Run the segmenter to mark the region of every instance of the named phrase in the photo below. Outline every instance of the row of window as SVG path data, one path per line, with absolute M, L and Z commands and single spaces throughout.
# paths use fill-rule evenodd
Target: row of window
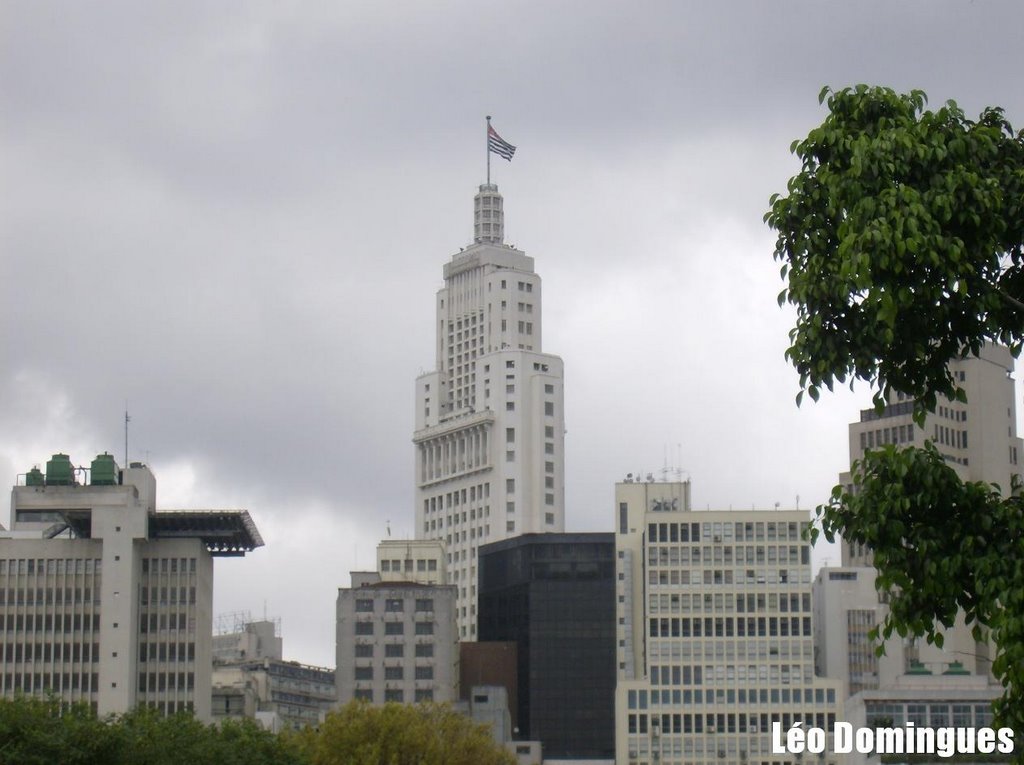
M 387 702 L 406 703 L 405 693 L 403 689 L 385 689 L 383 696 L 383 701 Z M 434 696 L 433 689 L 416 689 L 412 700 L 416 703 L 430 703 L 434 701 Z M 372 689 L 356 689 L 354 692 L 354 699 L 374 703 L 374 693 Z
M 32 558 L 24 559 L 6 559 L 0 558 L 0 575 L 72 574 L 86 574 L 101 573 L 101 559 L 66 559 L 62 558 L 52 559 L 36 559 Z
M 138 691 L 146 693 L 180 690 L 193 690 L 195 683 L 194 672 L 140 672 L 138 676 Z
M 371 666 L 354 666 L 354 679 L 357 681 L 368 681 L 373 680 L 374 676 L 375 667 Z M 385 666 L 383 669 L 383 676 L 385 680 L 405 680 L 404 666 Z M 414 669 L 414 679 L 419 680 L 434 680 L 434 670 L 433 666 L 426 666 L 416 666 Z
M 196 558 L 142 558 L 141 565 L 143 574 L 156 573 L 164 574 L 171 573 L 196 573 Z
M 627 720 L 628 733 L 648 733 L 650 719 L 650 727 L 658 727 L 660 734 L 683 733 L 769 733 L 773 722 L 782 722 L 784 730 L 788 730 L 792 724 L 802 722 L 809 726 L 820 727 L 832 730 L 835 720 L 835 713 L 808 712 L 809 713 L 777 713 L 746 714 L 740 713 L 674 714 L 647 715 L 643 714 L 629 714 Z
M 812 636 L 810 617 L 750 617 L 744 618 L 724 617 L 710 618 L 663 617 L 649 619 L 649 637 L 759 637 L 774 636 L 783 637 Z
M 702 690 L 691 691 L 648 689 L 629 690 L 627 696 L 628 708 L 642 710 L 663 706 L 686 704 L 731 704 L 735 703 L 754 704 L 802 703 L 819 705 L 834 705 L 836 700 L 836 689 L 803 687 L 786 689 L 737 689 L 739 693 L 734 693 L 732 689 Z
M 683 570 L 673 569 L 649 570 L 648 575 L 648 583 L 652 586 L 713 585 L 757 585 L 810 584 L 811 572 L 809 566 L 801 569 L 751 569 L 736 571 L 734 576 L 733 569 L 703 570 L 703 577 L 701 570 Z
M 99 690 L 98 673 L 72 673 L 8 672 L 1 676 L 3 681 L 3 686 L 0 692 L 7 694 L 20 691 L 27 693 L 31 692 L 38 693 L 46 690 L 50 690 L 56 693 L 65 693 L 71 691 L 78 691 L 85 693 Z
M 720 594 L 674 594 L 651 594 L 648 598 L 648 609 L 650 613 L 687 613 L 692 611 L 721 612 L 755 613 L 762 612 L 812 612 L 810 593 L 777 594 L 779 593 L 737 594 L 731 597 Z
M 389 643 L 384 646 L 384 658 L 405 658 L 405 643 Z M 357 643 L 354 647 L 354 654 L 356 658 L 374 658 L 376 646 L 372 643 Z M 416 643 L 414 647 L 414 655 L 418 658 L 432 658 L 434 655 L 434 644 L 429 642 Z
M 7 643 L 3 645 L 2 657 L 5 662 L 30 662 L 34 661 L 51 662 L 91 662 L 100 661 L 99 643 L 53 643 L 47 642 L 42 644 L 30 643 Z
M 782 541 L 802 541 L 802 535 L 810 523 L 777 521 L 757 522 L 652 523 L 648 524 L 648 543 L 687 542 L 712 542 L 735 541 L 739 542 Z M 623 507 L 627 503 L 620 503 Z
M 745 563 L 749 564 L 784 563 L 810 565 L 810 546 L 806 544 L 802 545 L 767 545 L 761 544 L 713 545 L 663 545 L 653 544 L 648 547 L 648 565 L 674 566 L 707 563 L 728 565 Z
M 404 612 L 406 604 L 405 599 L 399 598 L 386 598 L 384 601 L 384 608 L 385 612 Z M 374 612 L 376 600 L 372 599 L 356 599 L 355 604 L 355 612 L 370 613 Z M 434 609 L 434 600 L 431 598 L 424 598 L 420 599 L 415 599 L 415 612 L 432 612 Z
M 169 587 L 164 586 L 151 588 L 143 585 L 140 590 L 140 600 L 142 605 L 148 605 L 152 594 L 153 604 L 196 604 L 196 586 Z
M 27 587 L 0 588 L 0 605 L 41 605 L 62 604 L 66 605 L 99 603 L 99 589 L 94 590 L 89 587 L 81 588 Z
M 164 642 L 152 643 L 140 642 L 139 647 L 139 662 L 155 661 L 168 661 L 172 662 L 181 661 L 195 661 L 195 642 Z
M 100 627 L 100 614 L 0 614 L 0 632 L 8 632 L 13 631 L 18 633 L 33 632 L 69 633 L 84 630 L 98 631 Z
M 438 568 L 436 559 L 432 558 L 423 559 L 415 559 L 415 570 L 420 573 L 427 572 L 435 572 Z M 402 561 L 397 559 L 381 559 L 380 564 L 381 572 L 403 572 Z M 414 563 L 413 559 L 406 559 L 404 562 L 404 572 L 412 572 Z
M 371 621 L 360 621 L 354 623 L 354 634 L 358 636 L 371 636 L 375 634 L 375 622 Z M 384 635 L 389 636 L 405 635 L 405 622 L 397 621 L 399 622 L 386 622 L 384 625 Z M 434 622 L 415 622 L 414 634 L 419 636 L 434 635 Z
M 140 632 L 144 634 L 167 630 L 186 630 L 192 634 L 195 630 L 195 618 L 188 618 L 185 612 L 176 612 L 172 613 L 142 613 L 139 620 Z
M 813 655 L 813 640 L 799 637 L 791 640 L 761 640 L 755 641 L 710 639 L 706 641 L 700 639 L 670 640 L 651 641 L 648 646 L 648 653 L 650 661 L 688 661 L 691 657 L 695 660 L 717 661 L 722 664 L 726 661 L 759 659 L 761 661 L 795 658 L 811 659 Z

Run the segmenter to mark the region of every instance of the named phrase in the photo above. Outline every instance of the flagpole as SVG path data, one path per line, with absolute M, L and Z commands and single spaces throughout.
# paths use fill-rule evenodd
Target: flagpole
M 486 115 L 487 129 L 485 135 L 485 145 L 487 157 L 487 185 L 490 186 L 490 154 L 491 154 L 489 146 L 490 125 L 491 115 Z

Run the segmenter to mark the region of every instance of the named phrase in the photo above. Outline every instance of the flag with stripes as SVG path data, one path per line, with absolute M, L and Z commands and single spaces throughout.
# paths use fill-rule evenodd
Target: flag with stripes
M 502 157 L 510 162 L 517 148 L 506 141 L 488 124 L 488 150 Z

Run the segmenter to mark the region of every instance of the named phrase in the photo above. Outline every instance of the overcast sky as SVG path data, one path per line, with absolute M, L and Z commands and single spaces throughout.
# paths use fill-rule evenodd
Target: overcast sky
M 1024 127 L 1024 10 L 1018 0 L 883 2 L 296 2 L 26 2 L 2 2 L 0 65 L 0 484 L 6 485 L 59 450 L 85 466 L 100 451 L 124 455 L 124 410 L 130 410 L 129 458 L 149 462 L 158 479 L 158 507 L 249 508 L 268 545 L 248 557 L 216 562 L 215 609 L 282 617 L 285 657 L 333 667 L 335 596 L 353 568 L 368 568 L 389 520 L 395 536 L 412 535 L 413 378 L 434 366 L 434 298 L 445 262 L 472 238 L 471 199 L 485 172 L 484 115 L 518 151 L 511 165 L 495 157 L 493 176 L 505 197 L 507 240 L 533 256 L 544 283 L 544 350 L 565 358 L 567 530 L 611 530 L 613 484 L 631 471 L 660 475 L 666 462 L 691 478 L 697 507 L 812 507 L 823 500 L 848 462 L 847 425 L 870 400 L 867 390 L 840 393 L 796 409 L 797 376 L 782 358 L 794 313 L 775 303 L 781 284 L 763 212 L 798 167 L 788 147 L 824 119 L 818 91 L 862 82 L 926 90 L 933 106 L 954 97 L 969 114 L 1000 104 L 1016 127 Z

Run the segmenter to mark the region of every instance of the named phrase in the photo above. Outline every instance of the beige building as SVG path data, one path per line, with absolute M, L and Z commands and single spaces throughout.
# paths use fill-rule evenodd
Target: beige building
M 404 547 L 402 542 L 387 540 L 378 547 L 378 560 L 382 566 L 387 560 L 389 572 L 352 572 L 351 588 L 339 588 L 337 603 L 336 653 L 337 657 L 336 684 L 339 704 L 359 698 L 374 704 L 386 703 L 453 702 L 458 699 L 458 638 L 456 632 L 456 586 L 434 582 L 439 572 L 432 571 L 428 561 L 444 560 L 444 545 L 436 541 L 421 541 Z M 401 579 L 395 576 L 395 560 L 403 572 Z
M 860 420 L 849 425 L 849 447 L 851 464 L 862 457 L 866 450 L 888 444 L 921 446 L 931 440 L 963 480 L 997 484 L 1004 492 L 1008 492 L 1014 479 L 1023 476 L 1024 442 L 1017 436 L 1014 361 L 1008 350 L 1001 345 L 983 346 L 980 357 L 951 362 L 950 370 L 967 395 L 967 403 L 941 401 L 935 413 L 928 415 L 923 428 L 913 424 L 912 403 L 901 394 L 892 393 L 884 411 L 880 415 L 872 408 L 860 411 Z M 843 566 L 871 566 L 870 551 L 862 548 L 853 549 L 843 544 Z M 840 483 L 851 484 L 850 473 L 840 475 Z
M 318 724 L 337 703 L 334 671 L 328 668 L 307 665 L 282 659 L 282 639 L 278 633 L 279 621 L 247 621 L 235 631 L 214 635 L 213 642 L 212 712 L 215 720 L 247 717 L 259 720 L 269 729 L 276 731 L 286 727 L 297 729 Z
M 690 506 L 690 483 L 625 482 L 616 485 L 616 539 L 618 603 L 618 679 L 616 691 L 616 762 L 622 765 L 663 763 L 731 765 L 786 762 L 788 757 L 771 753 L 771 723 L 778 721 L 787 729 L 796 722 L 829 729 L 842 715 L 839 682 L 817 677 L 814 670 L 810 548 L 800 535 L 809 522 L 808 513 L 793 511 L 694 511 Z
M 12 491 L 10 531 L 0 533 L 0 696 L 53 693 L 68 701 L 85 702 L 100 714 L 125 712 L 143 704 L 168 714 L 189 709 L 204 721 L 210 717 L 213 556 L 243 554 L 264 544 L 246 511 L 156 511 L 156 478 L 141 462 L 120 470 L 110 455 L 99 455 L 88 470 L 74 467 L 67 455 L 57 454 L 48 462 L 45 475 L 36 468 L 21 478 Z
M 474 241 L 444 265 L 444 286 L 436 293 L 436 369 L 416 379 L 415 444 L 415 488 L 416 538 L 445 541 L 450 582 L 457 587 L 459 637 L 466 640 L 476 640 L 477 552 L 479 545 L 526 533 L 564 531 L 564 424 L 562 359 L 542 352 L 541 278 L 534 270 L 534 259 L 504 242 L 504 201 L 496 185 L 481 185 L 474 201 Z

